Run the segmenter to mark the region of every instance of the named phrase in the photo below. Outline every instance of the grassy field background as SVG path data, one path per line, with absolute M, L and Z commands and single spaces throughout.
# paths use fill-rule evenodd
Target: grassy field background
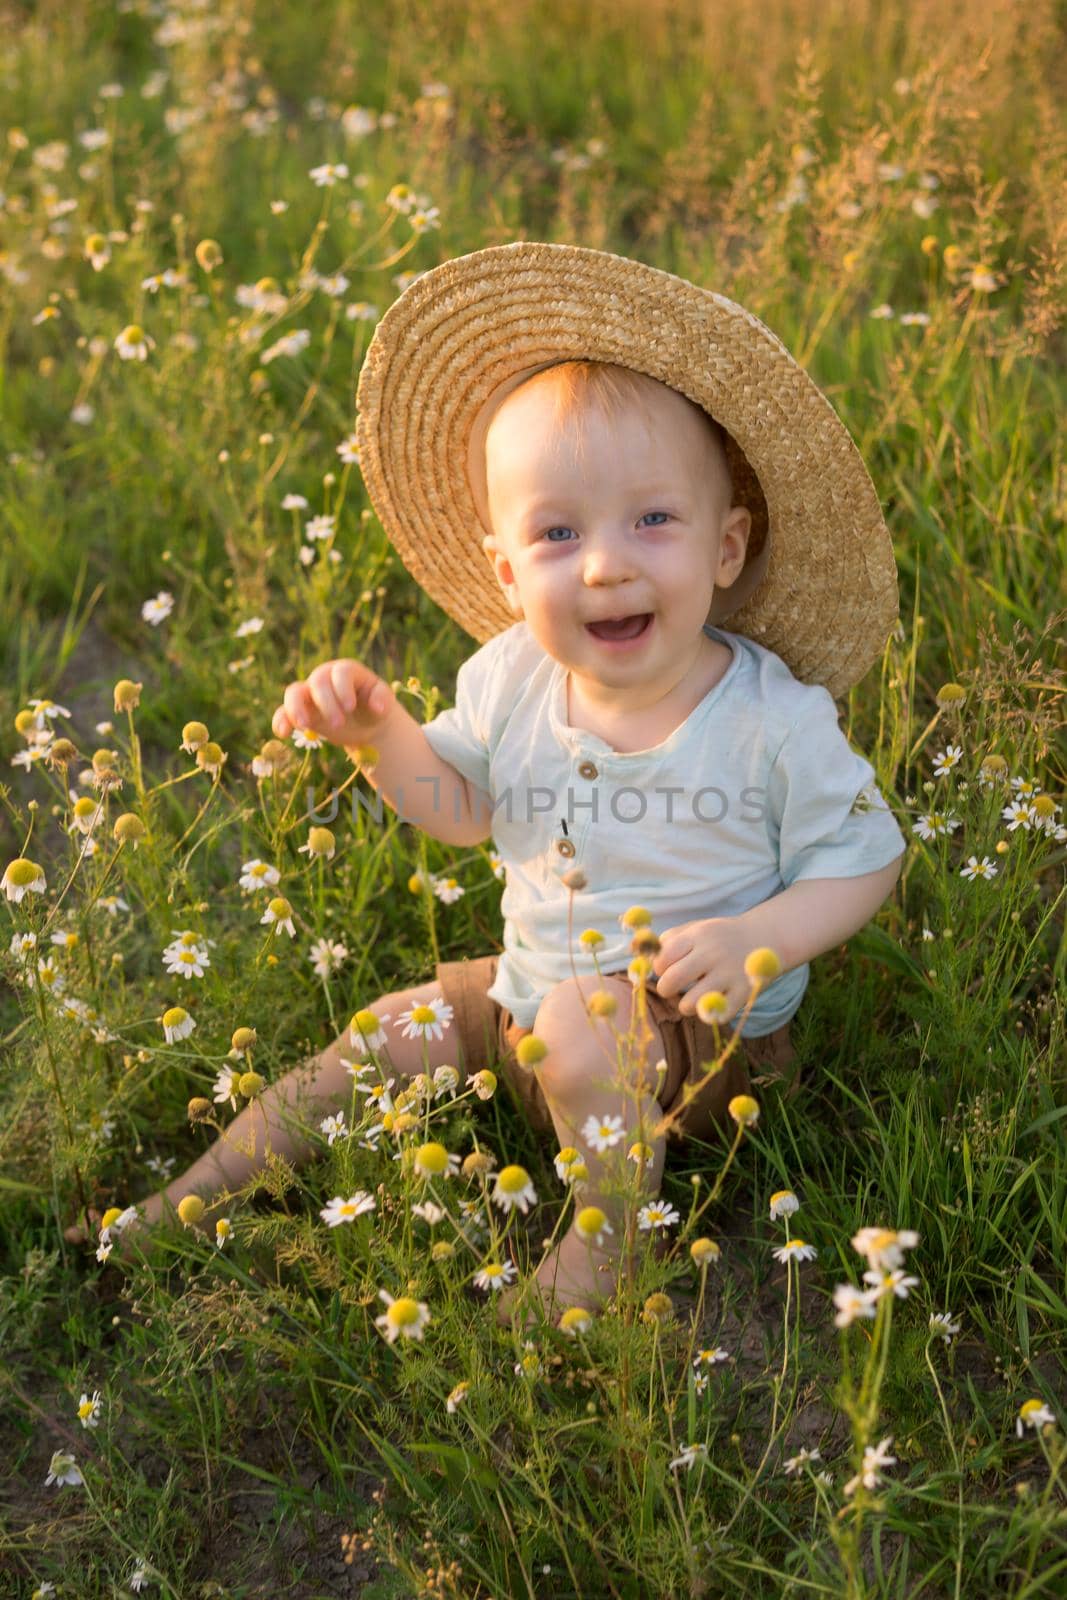
M 1063 1436 L 1067 1325 L 1067 1172 L 1064 1025 L 1064 323 L 1067 301 L 1067 13 L 1061 4 L 670 4 L 377 0 L 371 5 L 87 3 L 3 7 L 0 105 L 0 859 L 38 862 L 48 890 L 0 902 L 0 1595 L 97 1597 L 146 1590 L 171 1597 L 705 1595 L 1056 1596 L 1067 1582 Z M 174 1229 L 151 1261 L 126 1269 L 62 1237 L 80 1207 L 133 1204 L 205 1147 L 185 1108 L 221 1068 L 236 1026 L 257 1028 L 255 1068 L 269 1080 L 329 1041 L 358 1006 L 432 974 L 432 962 L 497 948 L 500 888 L 487 847 L 460 853 L 391 820 L 337 823 L 338 855 L 328 865 L 303 855 L 305 787 L 322 799 L 353 773 L 341 751 L 294 752 L 283 776 L 252 773 L 286 683 L 332 655 L 355 655 L 398 684 L 417 717 L 451 702 L 456 668 L 474 646 L 393 558 L 348 453 L 359 364 L 377 319 L 414 275 L 451 256 L 520 237 L 633 254 L 742 301 L 780 336 L 826 391 L 866 458 L 895 540 L 902 625 L 841 712 L 910 841 L 899 887 L 868 929 L 818 960 L 793 1032 L 807 1088 L 793 1105 L 773 1095 L 738 1150 L 687 1147 L 671 1155 L 663 1193 L 688 1217 L 697 1185 L 729 1167 L 702 1227 L 722 1246 L 719 1268 L 694 1267 L 687 1222 L 672 1260 L 646 1263 L 631 1306 L 574 1342 L 551 1330 L 532 1352 L 497 1327 L 468 1270 L 410 1224 L 411 1175 L 350 1139 L 238 1205 L 224 1251 Z M 551 1162 L 500 1095 L 433 1106 L 441 1141 L 527 1166 L 542 1201 L 530 1228 L 509 1233 L 522 1270 L 567 1203 Z M 871 1224 L 917 1231 L 912 1291 L 880 1303 L 877 1321 L 835 1330 L 830 1293 L 861 1268 L 849 1239 Z M 251 857 L 277 865 L 300 935 L 272 941 L 236 880 Z M 89 857 L 73 819 L 101 748 L 123 776 Z M 381 1287 L 431 1304 L 425 1339 L 388 1346 L 373 1325 Z M 793 1188 L 814 1262 L 779 1265 L 766 1197 Z M 159 957 L 176 928 L 215 941 L 206 974 L 180 990 Z M 319 1207 L 358 1188 L 379 1194 L 381 1218 L 326 1230 Z M 215 777 L 179 747 L 188 721 L 204 721 L 227 760 Z M 896 1462 L 876 1485 L 844 1494 L 867 1449 L 888 1436 Z M 179 1046 L 163 1042 L 160 1013 L 181 1002 L 197 1027 Z M 111 824 L 128 811 L 147 827 L 138 849 L 116 847 Z M 318 939 L 345 945 L 342 963 L 322 979 L 308 952 Z M 732 1356 L 696 1387 L 693 1349 L 722 1347 Z M 74 1457 L 80 1481 L 45 1485 L 57 1451 Z M 50 758 L 47 728 L 77 747 L 65 765 Z M 139 705 L 117 711 L 114 684 L 140 683 Z M 687 1442 L 706 1447 L 698 1468 L 671 1466 Z M 99 1420 L 85 1427 L 77 1405 L 99 1391 Z M 453 876 L 465 894 L 450 904 L 431 889 Z

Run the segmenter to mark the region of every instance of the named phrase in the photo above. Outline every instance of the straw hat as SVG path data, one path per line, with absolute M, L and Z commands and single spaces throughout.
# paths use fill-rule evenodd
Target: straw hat
M 491 531 L 485 499 L 484 437 L 500 401 L 524 378 L 561 360 L 582 358 L 623 365 L 662 381 L 708 411 L 725 429 L 735 500 L 753 513 L 745 567 L 733 586 L 716 594 L 708 621 L 751 638 L 779 654 L 796 677 L 841 697 L 879 657 L 898 617 L 897 573 L 892 544 L 871 479 L 848 431 L 824 395 L 771 331 L 739 304 L 668 272 L 612 253 L 564 244 L 519 241 L 452 258 L 414 279 L 379 321 L 359 375 L 356 425 L 359 465 L 372 503 L 402 562 L 431 597 L 481 644 L 515 622 L 481 541 Z

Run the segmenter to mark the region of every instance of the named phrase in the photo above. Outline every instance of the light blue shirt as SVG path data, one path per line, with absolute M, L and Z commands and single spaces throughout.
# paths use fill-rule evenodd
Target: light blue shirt
M 504 950 L 489 995 L 511 1011 L 519 1025 L 532 1028 L 542 997 L 573 973 L 595 975 L 592 955 L 576 941 L 584 928 L 597 928 L 606 938 L 596 953 L 601 972 L 625 971 L 633 955 L 619 916 L 634 904 L 647 908 L 657 933 L 687 921 L 739 915 L 803 879 L 844 878 L 875 872 L 903 854 L 905 838 L 876 786 L 873 767 L 851 748 L 839 727 L 834 700 L 824 686 L 801 684 L 775 652 L 745 637 L 707 624 L 704 631 L 730 648 L 733 660 L 721 679 L 667 738 L 651 748 L 622 754 L 596 734 L 567 724 L 566 668 L 543 651 L 522 620 L 491 639 L 458 668 L 455 705 L 423 726 L 431 749 L 493 800 L 492 836 L 504 866 Z M 779 977 L 760 993 L 741 1032 L 747 1037 L 768 1034 L 795 1015 L 810 978 L 806 962 Z M 574 896 L 573 959 L 568 951 L 568 892 L 560 877 L 571 867 L 583 869 L 588 885 Z

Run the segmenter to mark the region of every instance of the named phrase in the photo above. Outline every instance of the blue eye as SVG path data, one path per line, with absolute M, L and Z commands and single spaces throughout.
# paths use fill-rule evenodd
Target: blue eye
M 557 525 L 546 530 L 543 536 L 547 541 L 557 543 L 567 541 L 559 541 L 549 538 L 554 532 L 572 532 L 574 531 L 562 525 Z M 658 517 L 668 521 L 671 514 L 660 512 L 645 513 L 642 521 L 649 517 Z M 662 526 L 662 523 L 657 523 L 656 526 Z
M 557 531 L 570 532 L 573 530 L 557 526 L 546 530 L 545 534 L 545 538 L 548 539 L 549 535 Z M 561 541 L 557 541 L 551 540 L 548 542 L 563 542 Z
M 669 513 L 654 512 L 652 513 L 646 513 L 645 516 L 651 516 L 662 517 L 665 519 L 669 519 Z

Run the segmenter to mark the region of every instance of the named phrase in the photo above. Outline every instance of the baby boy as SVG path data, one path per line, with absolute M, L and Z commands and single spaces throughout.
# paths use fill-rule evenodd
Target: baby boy
M 659 1191 L 666 1142 L 656 1126 L 672 1111 L 680 1128 L 707 1137 L 734 1095 L 751 1090 L 750 1065 L 780 1077 L 793 1060 L 787 1029 L 806 988 L 810 961 L 863 928 L 890 894 L 900 870 L 904 838 L 873 784 L 873 768 L 846 743 L 828 690 L 798 680 L 775 651 L 711 623 L 745 570 L 752 513 L 735 499 L 722 427 L 678 390 L 618 364 L 563 360 L 513 386 L 493 413 L 471 478 L 494 576 L 515 619 L 460 666 L 455 707 L 420 725 L 369 667 L 352 660 L 327 661 L 287 688 L 272 723 L 279 738 L 305 727 L 350 750 L 377 748 L 369 781 L 404 818 L 454 847 L 494 840 L 505 873 L 503 954 L 441 964 L 431 980 L 369 1002 L 383 1027 L 389 1075 L 400 1081 L 443 1065 L 502 1068 L 535 1128 L 559 1140 L 558 1171 L 582 1162 L 581 1206 L 598 1206 L 609 1221 L 594 1242 L 571 1226 L 536 1275 L 545 1299 L 558 1306 L 601 1303 L 620 1247 L 618 1155 L 630 1152 L 647 1200 Z M 313 1153 L 293 1113 L 324 1115 L 350 1102 L 352 1039 L 347 1029 L 330 1047 L 271 1086 L 190 1169 L 142 1207 L 149 1223 L 185 1194 L 238 1186 L 263 1165 L 267 1144 L 296 1162 Z M 634 906 L 645 908 L 653 933 L 643 1061 L 624 1086 L 614 1068 L 638 1006 L 632 942 Z M 754 997 L 745 958 L 768 948 L 778 959 Z M 532 1032 L 543 1053 L 534 1068 L 518 1064 L 514 1047 Z M 442 1025 L 425 1039 L 404 1035 L 400 1021 L 413 1015 Z M 719 1074 L 706 1071 L 741 1019 L 740 1034 Z M 797 626 L 818 631 L 824 619 L 811 615 Z

